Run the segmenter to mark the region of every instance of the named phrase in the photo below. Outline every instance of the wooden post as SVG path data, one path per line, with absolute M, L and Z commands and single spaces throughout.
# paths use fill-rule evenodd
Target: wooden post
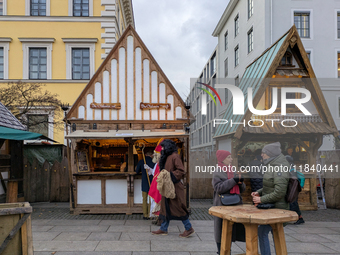
M 234 223 L 225 219 L 223 219 L 222 227 L 221 242 L 221 249 L 220 254 L 223 255 L 230 255 L 231 253 L 232 234 L 233 225 Z
M 13 181 L 9 180 L 7 185 L 6 202 L 7 203 L 15 203 L 17 202 L 18 190 L 18 183 L 17 181 Z
M 129 139 L 128 140 L 129 145 L 128 150 L 128 172 L 134 172 L 134 160 L 133 147 L 133 143 L 131 138 Z
M 273 228 L 273 233 L 274 241 L 276 252 L 277 255 L 285 255 L 287 254 L 287 250 L 283 225 L 282 223 L 277 223 L 275 224 L 271 224 L 272 230 Z
M 252 254 L 257 255 L 258 253 L 258 225 L 256 224 L 244 223 L 246 238 L 246 254 Z

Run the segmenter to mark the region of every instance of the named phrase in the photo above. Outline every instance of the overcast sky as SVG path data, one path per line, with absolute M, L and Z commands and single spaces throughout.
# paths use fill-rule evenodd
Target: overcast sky
M 139 35 L 149 50 L 180 95 L 184 100 L 190 91 L 190 78 L 198 77 L 209 57 L 212 53 L 217 44 L 217 37 L 212 37 L 212 33 L 225 9 L 230 0 L 132 0 L 134 13 L 136 30 Z

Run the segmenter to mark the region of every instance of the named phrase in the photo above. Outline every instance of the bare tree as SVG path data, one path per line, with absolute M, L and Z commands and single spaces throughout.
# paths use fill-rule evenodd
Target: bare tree
M 47 85 L 39 83 L 27 83 L 19 81 L 17 82 L 8 83 L 7 86 L 0 88 L 0 100 L 4 106 L 8 108 L 13 114 L 20 121 L 30 129 L 36 131 L 44 127 L 48 127 L 48 125 L 54 125 L 55 128 L 63 128 L 61 104 L 61 102 L 58 98 L 58 94 L 54 94 L 42 88 Z M 49 118 L 45 116 L 53 116 Z

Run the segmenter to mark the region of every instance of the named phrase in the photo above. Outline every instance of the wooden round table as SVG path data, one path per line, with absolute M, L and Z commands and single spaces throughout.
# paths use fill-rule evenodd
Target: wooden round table
M 209 209 L 209 214 L 223 219 L 221 242 L 221 255 L 230 255 L 232 235 L 232 227 L 234 223 L 241 223 L 245 226 L 246 240 L 246 255 L 258 255 L 258 225 L 269 225 L 272 227 L 276 252 L 277 255 L 286 255 L 287 253 L 283 223 L 298 220 L 298 216 L 296 212 L 282 209 L 259 209 L 253 205 L 239 205 L 235 206 L 214 206 Z

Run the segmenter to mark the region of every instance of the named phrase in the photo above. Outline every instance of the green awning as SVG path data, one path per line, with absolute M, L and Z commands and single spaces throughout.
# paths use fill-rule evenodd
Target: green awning
M 33 140 L 40 139 L 49 140 L 54 142 L 56 142 L 51 139 L 41 134 L 37 133 L 10 128 L 0 126 L 0 139 L 11 140 Z

